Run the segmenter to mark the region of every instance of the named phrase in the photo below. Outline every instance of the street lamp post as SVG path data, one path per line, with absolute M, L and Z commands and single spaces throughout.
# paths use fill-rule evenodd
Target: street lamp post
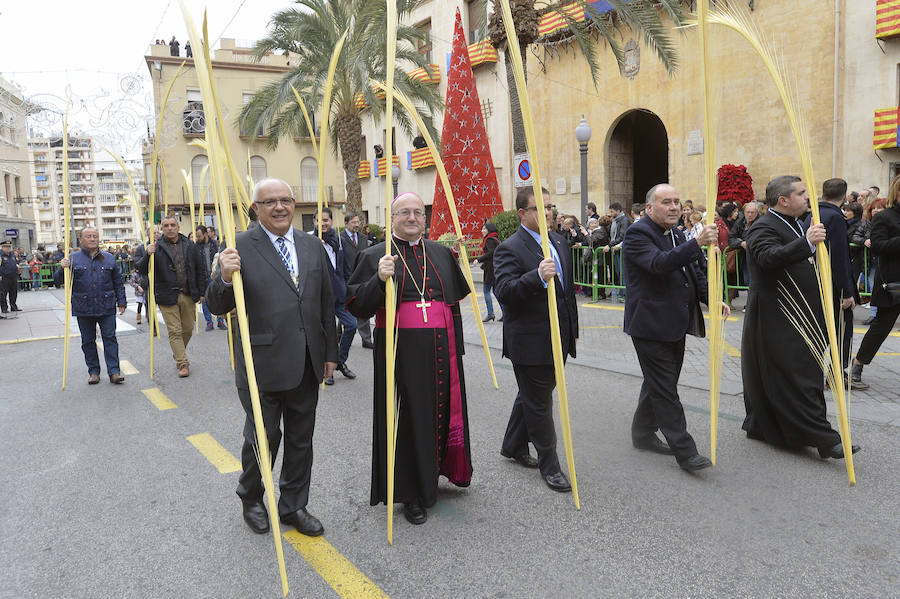
M 392 163 L 391 166 L 391 174 L 393 189 L 393 195 L 395 199 L 398 194 L 398 182 L 401 172 L 400 167 Z
M 581 218 L 584 219 L 586 213 L 588 200 L 587 177 L 587 161 L 588 143 L 591 137 L 592 132 L 591 128 L 582 115 L 582 119 L 575 129 L 575 137 L 579 144 L 581 159 L 581 180 L 580 184 L 581 192 Z

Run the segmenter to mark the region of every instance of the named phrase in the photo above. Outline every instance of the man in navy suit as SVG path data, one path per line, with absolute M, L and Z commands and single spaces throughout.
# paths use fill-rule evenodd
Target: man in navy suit
M 849 244 L 847 230 L 847 221 L 841 208 L 845 202 L 848 186 L 845 180 L 838 178 L 833 178 L 825 181 L 822 188 L 822 197 L 819 203 L 820 219 L 826 230 L 826 239 L 832 270 L 833 301 L 837 317 L 836 322 L 843 318 L 844 324 L 842 344 L 842 367 L 846 370 L 850 360 L 853 329 L 853 308 L 861 301 L 852 274 Z M 870 386 L 860 381 L 852 382 L 845 372 L 844 378 L 853 390 L 866 390 Z M 804 221 L 807 230 L 811 224 L 811 215 Z
M 533 189 L 527 186 L 516 194 L 516 207 L 521 225 L 516 232 L 494 251 L 495 293 L 504 308 L 503 337 L 503 355 L 511 360 L 518 385 L 518 394 L 515 400 L 500 453 L 528 468 L 538 467 L 545 482 L 551 489 L 561 492 L 572 491 L 569 482 L 561 470 L 556 450 L 556 437 L 552 414 L 552 392 L 556 385 L 550 339 L 547 287 L 552 278 L 555 284 L 563 357 L 570 355 L 574 358 L 578 325 L 571 254 L 567 242 L 558 234 L 549 232 L 552 258 L 544 259 L 540 242 L 539 217 L 547 218 L 548 231 L 552 230 L 552 207 L 545 205 L 545 214 L 539 216 Z M 534 445 L 538 455 L 537 461 L 529 454 L 528 442 Z
M 624 259 L 628 275 L 624 323 L 624 331 L 631 336 L 644 378 L 632 424 L 632 441 L 636 448 L 666 455 L 674 455 L 680 467 L 690 472 L 712 466 L 709 459 L 699 454 L 694 440 L 687 431 L 684 413 L 677 391 L 677 387 L 684 356 L 686 333 L 704 337 L 705 329 L 699 303 L 707 300 L 707 278 L 698 265 L 702 246 L 714 243 L 718 237 L 716 225 L 706 225 L 694 240 L 688 241 L 677 226 L 682 210 L 677 191 L 671 185 L 659 184 L 648 191 L 645 208 L 647 217 L 635 222 L 626 233 L 623 246 Z M 666 439 L 668 446 L 655 435 L 658 429 Z M 723 304 L 724 314 L 729 315 L 728 307 Z

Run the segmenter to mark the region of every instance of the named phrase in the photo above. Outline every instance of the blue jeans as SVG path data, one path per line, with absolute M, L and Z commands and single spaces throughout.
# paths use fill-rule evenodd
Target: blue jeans
M 207 305 L 205 298 L 201 305 L 203 314 L 205 319 L 208 326 L 213 326 L 213 316 Z M 224 317 L 220 316 L 217 316 L 217 323 L 220 324 L 224 323 Z M 209 279 L 207 282 L 207 288 L 210 282 Z
M 492 299 L 491 294 L 492 288 L 492 284 L 483 283 L 483 293 L 487 311 L 487 316 L 493 316 L 494 314 Z M 498 300 L 498 304 L 502 311 L 502 306 Z
M 89 374 L 99 374 L 101 370 L 99 360 L 96 343 L 96 331 L 98 324 L 99 326 L 104 348 L 104 356 L 108 375 L 119 374 L 120 372 L 118 353 L 118 345 L 116 337 L 116 316 L 113 314 L 105 316 L 78 316 L 77 318 L 82 340 L 82 348 Z
M 357 329 L 357 319 L 347 311 L 345 305 L 336 303 L 335 308 L 335 314 L 342 328 L 342 332 L 339 342 L 339 354 L 338 358 L 339 364 L 343 364 L 347 361 L 354 336 Z
M 35 289 L 40 289 L 42 285 L 40 273 L 32 273 L 32 284 L 33 282 L 32 288 Z

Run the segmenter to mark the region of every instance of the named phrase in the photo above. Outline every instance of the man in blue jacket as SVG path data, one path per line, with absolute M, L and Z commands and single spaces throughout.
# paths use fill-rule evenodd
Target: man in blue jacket
M 89 373 L 88 385 L 98 384 L 100 379 L 100 366 L 96 343 L 96 329 L 99 324 L 107 371 L 111 384 L 122 384 L 125 378 L 120 371 L 116 330 L 116 309 L 123 315 L 127 305 L 123 280 L 115 259 L 111 253 L 99 250 L 99 235 L 97 230 L 89 227 L 82 230 L 79 239 L 80 250 L 67 259 L 60 260 L 60 266 L 54 274 L 54 280 L 57 287 L 63 286 L 65 268 L 71 268 L 72 280 L 72 313 L 77 319 L 82 341 L 82 348 Z
M 677 226 L 682 210 L 678 194 L 674 187 L 661 183 L 651 188 L 646 197 L 646 218 L 642 218 L 629 227 L 624 239 L 623 251 L 626 270 L 628 274 L 624 321 L 624 332 L 631 336 L 644 378 L 632 424 L 632 442 L 636 448 L 666 455 L 674 455 L 681 469 L 693 471 L 712 466 L 710 460 L 699 454 L 694 440 L 687 431 L 685 415 L 677 391 L 677 385 L 683 363 L 686 333 L 705 337 L 703 318 L 699 303 L 708 301 L 707 278 L 698 265 L 702 246 L 714 243 L 718 237 L 716 225 L 706 225 L 693 240 L 688 241 Z M 666 439 L 668 446 L 655 435 L 658 429 Z M 722 304 L 726 317 L 730 312 L 726 305 Z

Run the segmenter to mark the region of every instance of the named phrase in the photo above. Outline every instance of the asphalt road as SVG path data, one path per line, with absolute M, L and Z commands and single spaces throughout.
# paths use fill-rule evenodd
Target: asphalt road
M 462 597 L 891 597 L 900 590 L 900 477 L 897 427 L 854 421 L 853 440 L 864 447 L 855 460 L 858 486 L 849 488 L 843 462 L 819 460 L 814 450 L 788 452 L 746 439 L 740 428 L 740 398 L 723 396 L 717 467 L 692 476 L 680 470 L 671 458 L 639 452 L 630 447 L 629 424 L 641 379 L 577 365 L 567 367 L 581 511 L 575 511 L 571 494 L 557 494 L 543 485 L 536 471 L 524 469 L 498 454 L 516 384 L 509 364 L 493 351 L 500 391 L 493 390 L 481 348 L 468 344 L 466 360 L 474 479 L 465 491 L 442 482 L 440 499 L 425 525 L 413 527 L 395 510 L 394 546 L 387 545 L 385 507 L 369 507 L 372 357 L 357 341 L 348 363 L 360 376 L 355 382 L 342 379 L 320 394 L 309 510 L 323 521 L 329 544 L 349 562 L 317 563 L 315 548 L 309 562 L 287 542 L 283 543 L 292 597 L 334 597 L 364 588 L 395 598 Z M 121 386 L 87 386 L 79 339 L 72 340 L 68 389 L 60 391 L 61 340 L 0 346 L 0 461 L 0 598 L 130 597 L 179 598 L 279 597 L 281 592 L 271 535 L 254 535 L 243 523 L 235 490 L 237 473 L 221 474 L 186 438 L 207 432 L 232 455 L 239 456 L 243 415 L 234 388 L 223 332 L 200 332 L 191 343 L 192 377 L 178 380 L 165 337 L 156 345 L 157 377 L 150 381 L 146 333 L 120 336 L 120 354 L 138 370 Z M 699 389 L 682 388 L 689 426 L 701 448 L 708 447 L 707 395 Z M 140 391 L 158 387 L 177 407 L 160 411 Z M 360 572 L 372 584 L 359 584 Z

